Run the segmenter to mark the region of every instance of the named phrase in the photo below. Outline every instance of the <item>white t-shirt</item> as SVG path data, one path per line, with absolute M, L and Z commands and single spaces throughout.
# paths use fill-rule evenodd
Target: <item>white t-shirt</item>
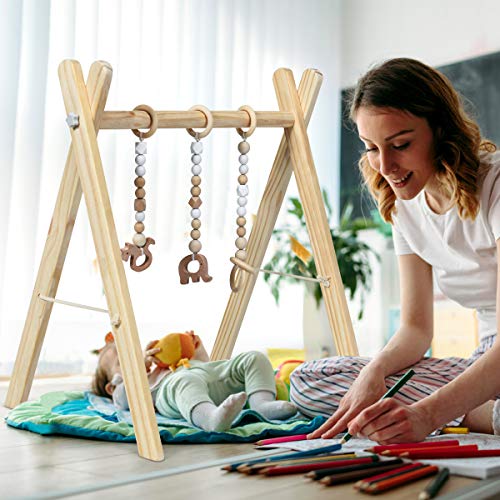
M 455 206 L 443 214 L 437 214 L 429 207 L 423 190 L 412 200 L 396 200 L 397 213 L 393 215 L 393 237 L 396 255 L 416 254 L 432 266 L 436 281 L 443 294 L 465 307 L 476 309 L 478 318 L 480 339 L 497 332 L 496 314 L 497 260 L 496 240 L 500 238 L 500 151 L 482 155 L 482 161 L 490 163 L 491 167 L 484 178 L 480 190 L 480 210 L 475 220 L 461 220 Z

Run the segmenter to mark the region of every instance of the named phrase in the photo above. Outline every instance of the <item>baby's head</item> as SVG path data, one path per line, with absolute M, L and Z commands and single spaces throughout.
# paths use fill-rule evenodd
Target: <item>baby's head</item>
M 114 342 L 109 342 L 100 350 L 97 367 L 92 382 L 92 392 L 100 396 L 107 397 L 111 397 L 113 393 L 115 386 L 112 382 L 113 379 L 117 374 L 121 376 L 121 371 L 116 346 Z

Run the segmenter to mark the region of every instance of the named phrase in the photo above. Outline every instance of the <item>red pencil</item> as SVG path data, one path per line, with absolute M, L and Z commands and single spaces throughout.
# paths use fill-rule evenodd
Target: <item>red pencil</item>
M 417 459 L 448 458 L 470 458 L 481 457 L 500 456 L 500 449 L 490 449 L 480 450 L 464 451 L 457 449 L 458 450 L 449 452 L 438 450 L 422 450 L 411 452 L 412 453 L 407 452 L 400 454 L 400 457 L 405 458 Z
M 423 453 L 442 452 L 465 451 L 473 451 L 478 450 L 478 446 L 475 443 L 470 445 L 454 446 L 443 447 L 419 448 L 402 448 L 395 450 L 387 450 L 381 453 L 384 456 L 400 456 L 404 453 L 422 452 Z
M 459 440 L 437 440 L 435 441 L 412 443 L 403 443 L 388 445 L 378 445 L 373 447 L 366 450 L 374 453 L 378 453 L 389 450 L 394 450 L 402 448 L 424 448 L 431 447 L 452 446 L 459 445 Z
M 368 486 L 370 484 L 395 476 L 400 475 L 409 471 L 423 467 L 423 464 L 420 462 L 413 462 L 387 472 L 365 478 L 361 480 L 354 484 L 354 488 L 357 489 Z M 385 462 L 379 462 L 383 464 Z
M 409 483 L 421 478 L 437 473 L 439 469 L 437 466 L 430 465 L 401 475 L 371 484 L 361 489 L 361 491 L 368 493 L 377 493 L 405 484 Z
M 307 438 L 307 434 L 301 434 L 299 435 L 285 436 L 281 437 L 265 439 L 257 441 L 255 444 L 260 446 L 269 444 L 273 444 L 286 442 L 290 442 L 302 440 L 306 440 Z
M 378 457 L 362 457 L 358 458 L 345 460 L 339 460 L 327 462 L 294 465 L 286 466 L 273 466 L 260 470 L 259 473 L 269 476 L 291 474 L 307 472 L 316 470 L 336 468 L 364 464 L 369 463 L 378 462 Z

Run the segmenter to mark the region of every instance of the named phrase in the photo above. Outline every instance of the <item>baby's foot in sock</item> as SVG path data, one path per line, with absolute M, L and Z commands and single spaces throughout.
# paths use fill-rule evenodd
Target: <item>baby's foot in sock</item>
M 242 392 L 230 395 L 213 411 L 209 417 L 206 430 L 221 432 L 230 429 L 232 422 L 241 411 L 246 403 L 247 397 L 246 392 Z
M 297 413 L 297 409 L 291 402 L 285 401 L 271 401 L 267 402 L 264 402 L 253 408 L 257 411 L 264 417 L 270 420 L 285 420 L 291 417 Z

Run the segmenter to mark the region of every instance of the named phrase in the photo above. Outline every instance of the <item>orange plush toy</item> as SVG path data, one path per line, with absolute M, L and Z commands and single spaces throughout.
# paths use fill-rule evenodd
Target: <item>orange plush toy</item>
M 186 333 L 172 333 L 165 336 L 156 343 L 152 347 L 161 349 L 162 350 L 153 356 L 157 359 L 156 364 L 162 368 L 169 368 L 173 371 L 180 366 L 190 367 L 188 360 L 192 358 L 194 354 L 195 348 L 192 332 L 188 332 Z

